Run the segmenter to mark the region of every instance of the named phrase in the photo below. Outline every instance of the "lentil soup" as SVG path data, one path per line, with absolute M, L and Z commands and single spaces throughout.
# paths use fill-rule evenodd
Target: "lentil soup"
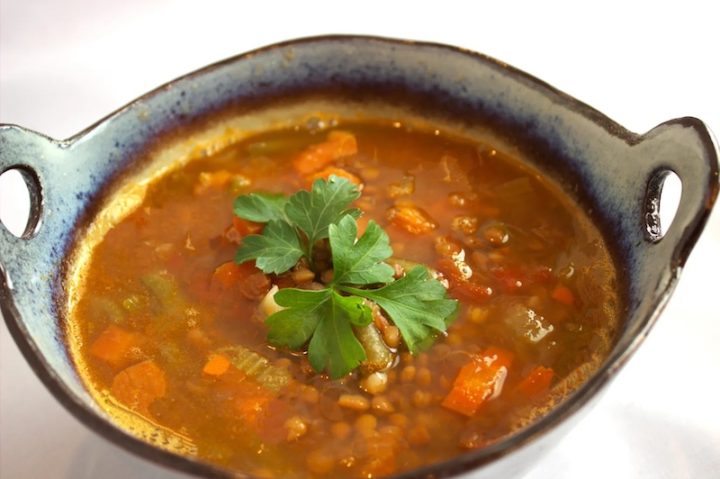
M 602 239 L 583 212 L 554 186 L 511 156 L 487 144 L 391 121 L 310 122 L 310 124 L 257 134 L 160 177 L 149 188 L 141 205 L 107 232 L 92 254 L 69 326 L 69 341 L 76 343 L 78 368 L 102 405 L 125 428 L 167 448 L 226 468 L 264 478 L 323 477 L 381 477 L 442 461 L 507 437 L 550 410 L 597 368 L 609 352 L 619 324 L 614 267 Z M 373 312 L 368 324 L 353 323 L 347 331 L 362 347 L 359 360 L 342 369 L 336 363 L 347 358 L 313 361 L 306 336 L 295 347 L 279 346 L 268 319 L 288 308 L 275 293 L 292 288 L 316 293 L 333 284 L 334 232 L 309 245 L 316 250 L 283 272 L 267 272 L 258 260 L 235 262 L 239 250 L 272 226 L 233 215 L 235 198 L 255 192 L 289 195 L 334 182 L 354 189 L 353 206 L 362 212 L 348 246 L 361 245 L 364 232 L 387 236 L 393 255 L 380 261 L 396 285 L 425 266 L 424 284 L 441 285 L 438 302 L 458 305 L 416 345 L 385 303 L 364 299 L 359 306 Z M 339 288 L 341 300 L 368 289 Z

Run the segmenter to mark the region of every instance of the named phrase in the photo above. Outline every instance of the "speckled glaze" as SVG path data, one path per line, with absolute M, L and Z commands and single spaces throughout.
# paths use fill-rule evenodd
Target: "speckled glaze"
M 718 152 L 708 128 L 697 118 L 672 119 L 641 135 L 630 132 L 597 111 L 526 74 L 487 57 L 448 46 L 366 37 L 322 37 L 291 41 L 241 55 L 182 77 L 136 100 L 73 138 L 60 142 L 16 126 L 0 125 L 0 172 L 17 168 L 27 181 L 31 195 L 31 221 L 20 239 L 0 225 L 0 305 L 11 334 L 41 380 L 70 412 L 95 431 L 126 449 L 179 470 L 209 477 L 239 477 L 227 471 L 153 447 L 125 433 L 109 422 L 88 394 L 73 367 L 64 342 L 60 301 L 63 291 L 63 265 L 77 228 L 91 217 L 92 208 L 103 189 L 120 171 L 126 170 L 155 139 L 230 108 L 239 113 L 266 102 L 312 94 L 348 97 L 354 100 L 390 98 L 417 111 L 432 111 L 471 125 L 483 125 L 518 148 L 537 167 L 563 185 L 588 212 L 604 234 L 623 278 L 620 286 L 625 300 L 625 324 L 615 348 L 602 368 L 553 412 L 513 437 L 483 449 L 399 477 L 444 477 L 473 472 L 475 477 L 514 477 L 527 470 L 599 397 L 599 393 L 643 341 L 672 292 L 681 269 L 702 230 L 718 193 Z M 673 170 L 684 183 L 677 216 L 663 238 L 658 238 L 655 212 L 663 176 Z

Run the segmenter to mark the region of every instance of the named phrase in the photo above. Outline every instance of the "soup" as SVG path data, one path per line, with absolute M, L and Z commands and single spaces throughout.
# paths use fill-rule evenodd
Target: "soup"
M 448 459 L 506 438 L 547 412 L 585 380 L 608 354 L 617 328 L 616 274 L 602 239 L 581 210 L 535 172 L 491 145 L 391 121 L 345 121 L 329 123 L 314 122 L 255 135 L 162 176 L 150 186 L 142 205 L 109 230 L 92 253 L 68 327 L 77 367 L 101 405 L 122 427 L 158 445 L 230 470 L 262 477 L 382 477 Z

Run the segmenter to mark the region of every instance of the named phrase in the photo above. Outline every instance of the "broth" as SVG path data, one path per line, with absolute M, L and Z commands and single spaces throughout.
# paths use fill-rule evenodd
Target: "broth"
M 548 411 L 587 378 L 608 354 L 618 326 L 614 268 L 602 239 L 581 210 L 536 173 L 490 145 L 389 121 L 345 122 L 325 128 L 299 126 L 255 135 L 155 180 L 140 207 L 111 229 L 96 247 L 84 276 L 84 290 L 74 309 L 70 337 L 80 351 L 76 361 L 89 386 L 105 399 L 100 405 L 123 411 L 121 425 L 138 433 L 137 421 L 150 424 L 166 447 L 228 469 L 264 477 L 380 477 L 442 461 L 507 437 Z M 361 232 L 372 218 L 387 232 L 393 251 L 392 265 L 399 278 L 418 263 L 431 268 L 460 304 L 456 320 L 419 354 L 410 354 L 392 331 L 378 327 L 394 359 L 382 372 L 355 371 L 337 380 L 314 370 L 302 352 L 269 346 L 260 303 L 273 285 L 287 287 L 322 282 L 320 276 L 298 274 L 265 275 L 248 263 L 236 265 L 233 261 L 238 245 L 249 232 L 247 223 L 232 216 L 234 198 L 255 191 L 291 194 L 332 173 L 362 185 L 362 196 L 354 203 L 364 214 L 358 221 Z M 305 165 L 300 158 L 350 136 L 358 147 L 341 153 L 329 165 Z M 490 396 L 477 400 L 462 395 L 482 367 L 492 371 Z

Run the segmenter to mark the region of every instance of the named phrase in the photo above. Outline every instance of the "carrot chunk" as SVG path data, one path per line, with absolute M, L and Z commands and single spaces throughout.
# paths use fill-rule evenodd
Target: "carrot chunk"
M 346 179 L 350 182 L 361 188 L 363 184 L 361 179 L 357 176 L 350 172 L 342 168 L 337 167 L 333 166 L 329 166 L 308 176 L 309 183 L 313 183 L 317 179 L 327 179 L 331 176 L 335 176 Z
M 411 233 L 417 235 L 431 233 L 438 225 L 422 210 L 412 205 L 406 204 L 393 207 L 388 210 L 387 216 L 389 221 Z
M 537 366 L 517 385 L 515 391 L 529 398 L 537 397 L 547 392 L 554 375 L 554 371 L 549 368 L 541 366 Z
M 134 348 L 139 348 L 142 340 L 138 334 L 130 332 L 115 325 L 110 325 L 104 330 L 92 344 L 89 349 L 90 354 L 104 361 L 110 365 L 117 368 L 129 364 L 134 358 Z
M 111 390 L 116 399 L 131 409 L 143 414 L 149 415 L 149 407 L 155 400 L 163 397 L 166 393 L 166 385 L 165 374 L 156 364 L 153 360 L 146 360 L 123 370 L 114 377 L 111 387 Z
M 226 356 L 218 354 L 211 354 L 208 359 L 203 369 L 203 373 L 213 376 L 219 376 L 225 373 L 229 369 L 230 365 L 230 361 Z
M 553 290 L 551 294 L 552 299 L 564 304 L 570 306 L 574 305 L 575 301 L 575 297 L 572 291 L 567 287 L 559 283 Z
M 339 158 L 352 155 L 357 153 L 357 142 L 355 136 L 350 133 L 341 131 L 333 131 L 329 133 L 325 142 L 309 146 L 296 157 L 293 163 L 296 170 L 303 175 L 307 175 L 323 168 Z
M 476 356 L 468 363 L 463 366 L 455 380 L 452 389 L 442 402 L 442 406 L 466 416 L 473 416 L 484 403 L 495 398 L 501 394 L 503 386 L 513 359 L 512 352 L 503 349 L 493 347 Z

